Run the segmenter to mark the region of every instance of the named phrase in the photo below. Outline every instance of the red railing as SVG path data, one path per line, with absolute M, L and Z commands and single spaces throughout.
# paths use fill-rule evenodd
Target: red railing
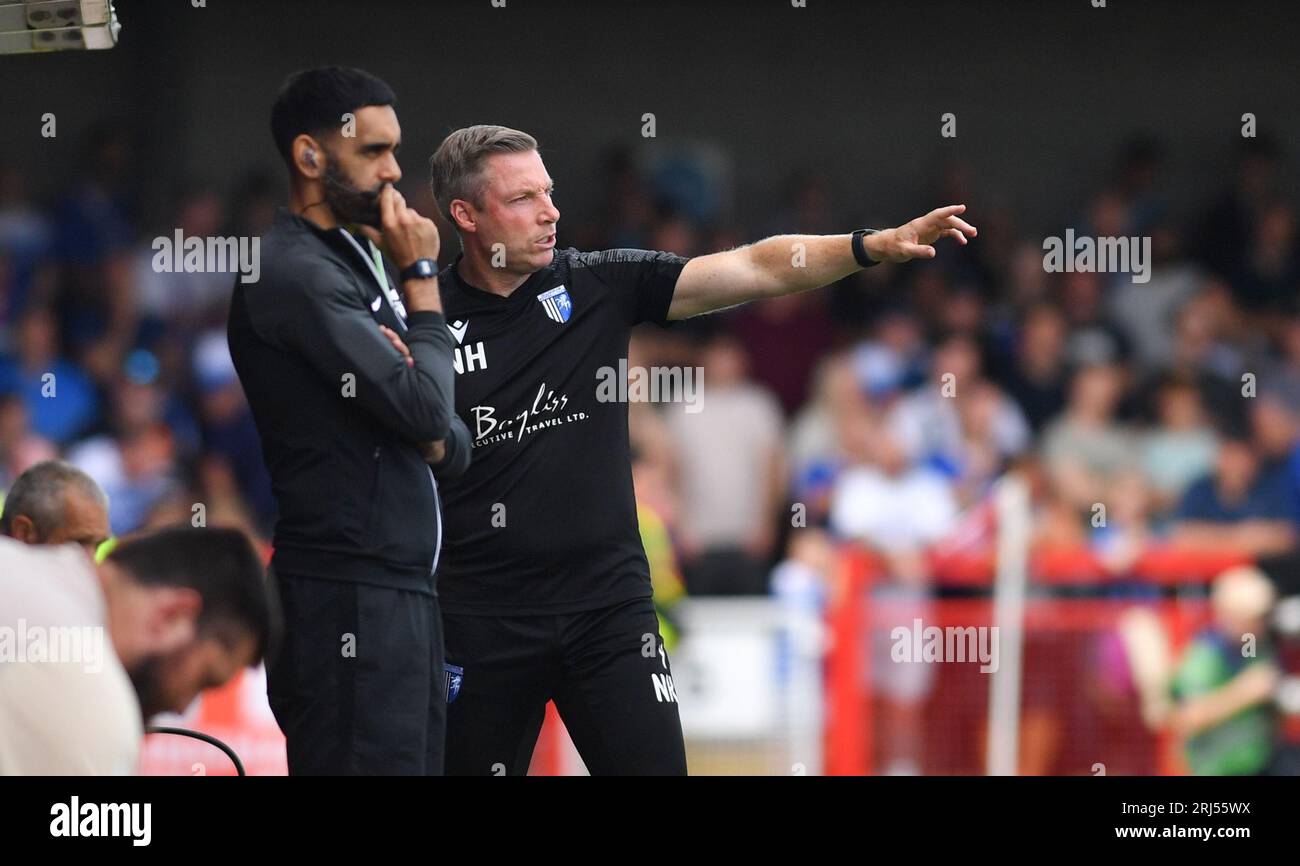
M 1127 574 L 1115 575 L 1089 550 L 1082 548 L 1045 548 L 1034 551 L 1029 563 L 1031 596 L 1025 606 L 1026 652 L 1038 653 L 1038 665 L 1025 665 L 1023 690 L 1033 700 L 1032 678 L 1078 676 L 1082 679 L 1058 690 L 1063 700 L 1054 711 L 1059 719 L 1070 715 L 1069 688 L 1083 692 L 1096 687 L 1092 677 L 1115 679 L 1114 666 L 1099 672 L 1076 663 L 1096 645 L 1103 646 L 1121 611 L 1140 604 L 1156 611 L 1176 652 L 1209 620 L 1204 594 L 1170 596 L 1168 590 L 1178 586 L 1202 586 L 1227 568 L 1251 561 L 1242 553 L 1154 547 L 1146 551 Z M 868 775 L 875 771 L 876 722 L 871 655 L 863 638 L 868 629 L 891 627 L 890 602 L 872 590 L 887 578 L 881 560 L 861 547 L 845 546 L 837 556 L 826 615 L 832 644 L 826 662 L 825 772 L 832 775 Z M 929 765 L 927 772 L 982 772 L 983 719 L 978 710 L 987 706 L 987 680 L 967 675 L 970 669 L 942 677 L 927 706 L 927 724 L 950 723 L 951 727 L 930 738 L 952 754 L 954 738 L 967 741 L 961 759 Z M 994 563 L 991 551 L 930 557 L 935 587 L 981 592 L 992 587 Z M 992 595 L 977 597 L 941 597 L 928 604 L 926 624 L 942 627 L 992 625 Z M 1136 724 L 1120 736 L 1150 740 L 1151 761 L 1145 765 L 1139 757 L 1121 763 L 1158 774 L 1176 774 L 1183 771 L 1176 745 L 1167 734 L 1153 734 Z M 1032 589 L 1111 589 L 1119 584 L 1162 591 L 1151 597 L 1039 596 Z M 1060 725 L 1067 729 L 1082 723 L 1068 718 Z M 944 712 L 956 707 L 962 712 L 959 720 Z M 1063 773 L 1075 770 L 1067 761 Z M 1078 772 L 1088 772 L 1082 761 Z M 1059 659 L 1074 659 L 1074 666 Z

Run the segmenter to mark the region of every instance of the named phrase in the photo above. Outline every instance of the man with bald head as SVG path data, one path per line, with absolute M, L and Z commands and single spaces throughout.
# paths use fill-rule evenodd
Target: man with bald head
M 5 498 L 3 512 L 0 516 L 0 533 L 26 544 L 45 545 L 78 544 L 93 559 L 97 548 L 110 537 L 107 495 L 90 476 L 68 463 L 60 460 L 49 460 L 33 465 L 16 479 Z

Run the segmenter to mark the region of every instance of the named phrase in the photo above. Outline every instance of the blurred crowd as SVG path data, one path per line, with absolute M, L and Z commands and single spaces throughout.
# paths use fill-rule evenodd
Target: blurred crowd
M 1148 283 L 1125 273 L 1047 273 L 1041 235 L 1017 223 L 1015 206 L 958 162 L 940 166 L 915 197 L 915 214 L 877 214 L 815 173 L 796 173 L 769 209 L 737 216 L 717 153 L 645 154 L 613 147 L 591 177 L 560 180 L 600 191 L 601 203 L 582 214 L 562 209 L 561 243 L 581 248 L 642 247 L 698 255 L 777 233 L 829 233 L 894 222 L 944 203 L 965 202 L 981 236 L 968 247 L 942 246 L 934 263 L 868 268 L 825 290 L 776 300 L 633 335 L 629 366 L 700 366 L 704 369 L 703 412 L 685 412 L 680 404 L 631 405 L 638 498 L 664 522 L 690 593 L 762 593 L 790 544 L 791 528 L 818 527 L 879 549 L 900 577 L 926 579 L 932 566 L 924 551 L 970 532 L 964 524 L 1003 473 L 1017 467 L 1034 480 L 1036 542 L 1088 547 L 1120 574 L 1151 544 L 1206 546 L 1264 556 L 1292 550 L 1300 517 L 1300 260 L 1295 205 L 1284 189 L 1285 155 L 1270 142 L 1249 139 L 1225 160 L 1194 208 L 1175 209 L 1167 199 L 1164 146 L 1137 138 L 1116 153 L 1110 172 L 1046 234 L 1151 237 L 1154 263 Z M 110 123 L 89 132 L 76 175 L 54 196 L 39 199 L 26 187 L 29 167 L 0 162 L 0 490 L 36 461 L 60 455 L 90 474 L 111 497 L 113 534 L 187 520 L 201 503 L 208 524 L 239 527 L 265 543 L 274 525 L 274 506 L 252 421 L 224 342 L 231 274 L 156 272 L 152 239 L 161 236 L 256 236 L 268 227 L 281 196 L 278 173 L 255 167 L 230 189 L 196 182 L 178 189 L 169 207 L 144 214 L 132 196 L 130 139 Z M 402 185 L 416 209 L 435 212 L 419 170 L 411 170 Z
M 1112 172 L 1047 236 L 1150 237 L 1153 261 L 1149 282 L 1130 273 L 1046 272 L 1042 237 L 1017 225 L 1014 210 L 957 164 L 938 171 L 934 189 L 917 195 L 917 214 L 934 205 L 965 201 L 981 236 L 967 247 L 941 246 L 935 263 L 863 270 L 827 290 L 754 305 L 634 338 L 632 364 L 700 364 L 704 371 L 704 408 L 633 407 L 633 436 L 648 467 L 639 492 L 668 516 L 683 559 L 688 591 L 763 592 L 771 564 L 786 554 L 791 527 L 823 527 L 834 538 L 858 540 L 879 552 L 900 581 L 934 578 L 936 547 L 991 545 L 980 524 L 994 481 L 1013 468 L 1032 482 L 1034 544 L 1082 550 L 1121 576 L 1152 546 L 1239 552 L 1250 559 L 1293 552 L 1300 523 L 1300 266 L 1295 207 L 1281 184 L 1287 170 L 1282 153 L 1269 142 L 1251 141 L 1233 155 L 1193 209 L 1181 213 L 1166 200 L 1163 146 L 1140 138 L 1117 153 Z M 689 219 L 690 199 L 674 204 L 651 181 L 619 170 L 606 180 L 608 212 L 585 244 L 663 245 L 688 256 L 774 232 L 829 232 L 880 223 L 813 175 L 796 179 L 775 216 L 757 226 L 721 227 Z
M 132 195 L 130 140 L 119 127 L 107 123 L 89 132 L 80 161 L 83 170 L 52 200 L 38 202 L 28 190 L 26 167 L 0 162 L 0 490 L 30 465 L 53 456 L 64 457 L 96 479 L 112 500 L 111 529 L 114 534 L 192 520 L 201 504 L 205 523 L 240 528 L 264 544 L 274 524 L 274 504 L 255 429 L 226 347 L 225 324 L 233 276 L 220 273 L 160 273 L 155 270 L 153 239 L 160 236 L 257 236 L 270 225 L 280 193 L 275 174 L 252 170 L 234 191 L 197 183 L 178 189 L 167 211 L 142 215 Z
M 703 368 L 703 407 L 633 402 L 629 408 L 639 515 L 668 634 L 672 600 L 682 595 L 757 594 L 800 586 L 820 593 L 833 542 L 851 539 L 876 551 L 895 586 L 916 591 L 911 612 L 925 615 L 927 588 L 942 580 L 940 550 L 990 548 L 989 501 L 995 481 L 1013 469 L 1031 482 L 1033 545 L 1082 551 L 1121 578 L 1153 547 L 1234 552 L 1259 561 L 1294 556 L 1300 520 L 1300 244 L 1286 155 L 1270 141 L 1248 140 L 1224 158 L 1191 207 L 1172 205 L 1163 144 L 1139 137 L 1121 148 L 1089 198 L 1066 206 L 1056 226 L 1023 226 L 1012 203 L 959 162 L 938 166 L 908 213 L 879 214 L 814 172 L 795 173 L 768 208 L 737 214 L 725 157 L 714 150 L 653 153 L 614 147 L 588 177 L 558 180 L 598 192 L 599 204 L 579 213 L 559 197 L 561 244 L 582 249 L 638 247 L 696 256 L 779 233 L 843 233 L 860 226 L 884 227 L 942 204 L 964 202 L 981 234 L 970 246 L 941 245 L 934 263 L 872 266 L 826 289 L 633 333 L 629 368 Z M 61 456 L 89 475 L 108 495 L 112 536 L 189 521 L 240 529 L 267 552 L 276 512 L 257 437 L 225 340 L 231 274 L 160 273 L 153 267 L 155 237 L 258 236 L 269 227 L 284 190 L 277 170 L 253 166 L 229 189 L 198 181 L 177 188 L 168 207 L 145 210 L 133 194 L 131 143 L 120 127 L 105 123 L 88 132 L 76 171 L 55 195 L 38 195 L 26 185 L 31 167 L 0 161 L 0 492 L 39 461 Z M 1042 240 L 1069 230 L 1080 236 L 1150 237 L 1153 262 L 1148 282 L 1127 273 L 1047 273 Z M 884 671 L 886 771 L 915 772 L 921 747 L 913 741 L 934 673 L 905 666 Z M 1232 666 L 1211 675 L 1203 640 L 1189 651 L 1180 682 L 1199 670 L 1202 691 L 1230 679 Z M 1203 729 L 1239 705 L 1220 696 L 1184 722 L 1187 731 Z M 419 170 L 409 170 L 402 191 L 418 211 L 437 213 Z M 1038 732 L 1032 713 L 1025 723 L 1029 744 L 1052 739 Z M 444 265 L 457 250 L 444 241 Z

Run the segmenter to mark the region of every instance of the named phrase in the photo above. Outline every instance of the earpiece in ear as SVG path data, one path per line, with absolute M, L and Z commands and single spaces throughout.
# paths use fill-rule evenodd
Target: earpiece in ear
M 304 152 L 304 160 L 309 167 L 315 168 L 317 167 L 316 158 L 316 153 L 313 148 L 307 147 Z

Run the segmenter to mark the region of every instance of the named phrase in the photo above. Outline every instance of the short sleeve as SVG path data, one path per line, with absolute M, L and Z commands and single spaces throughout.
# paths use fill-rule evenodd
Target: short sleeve
M 598 252 L 579 254 L 574 265 L 586 269 L 614 291 L 625 313 L 627 322 L 631 327 L 644 322 L 653 322 L 662 326 L 668 324 L 668 313 L 679 276 L 689 259 L 669 252 L 628 249 L 615 249 Z

